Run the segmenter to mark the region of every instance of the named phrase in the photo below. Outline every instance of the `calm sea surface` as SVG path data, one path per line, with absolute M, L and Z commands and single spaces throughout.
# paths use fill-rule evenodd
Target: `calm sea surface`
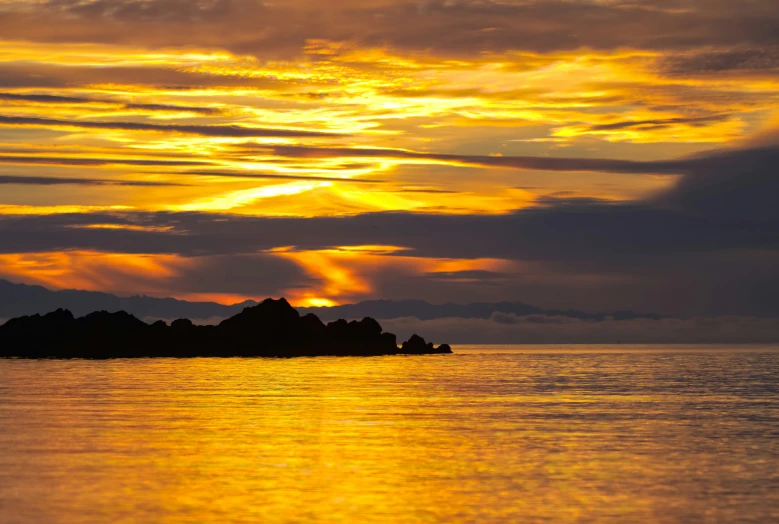
M 0 523 L 41 522 L 47 523 L 156 522 L 580 522 L 779 522 L 779 347 L 629 346 L 459 346 L 450 356 L 271 360 L 235 359 L 76 361 L 0 361 Z

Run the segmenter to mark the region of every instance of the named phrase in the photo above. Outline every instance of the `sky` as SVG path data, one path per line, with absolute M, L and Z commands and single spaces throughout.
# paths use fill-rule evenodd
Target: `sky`
M 520 301 L 543 307 L 597 311 L 627 309 L 673 315 L 779 315 L 779 22 L 775 0 L 349 0 L 272 2 L 249 0 L 0 0 L 0 278 L 58 289 L 71 288 L 229 303 L 280 295 L 301 306 L 334 305 L 375 298 L 424 299 L 433 302 Z

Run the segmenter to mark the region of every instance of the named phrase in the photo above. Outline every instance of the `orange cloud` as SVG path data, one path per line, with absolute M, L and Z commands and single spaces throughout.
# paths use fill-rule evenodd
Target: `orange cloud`
M 175 255 L 148 255 L 104 253 L 85 251 L 58 252 L 0 255 L 0 275 L 5 278 L 9 278 L 56 289 L 79 289 L 88 290 L 159 294 L 161 283 L 177 274 L 180 269 L 192 262 Z
M 514 264 L 509 261 L 494 259 L 457 260 L 403 256 L 405 249 L 393 246 L 346 246 L 333 249 L 310 251 L 286 250 L 277 254 L 298 264 L 313 278 L 321 284 L 312 288 L 288 290 L 287 294 L 296 306 L 334 305 L 368 299 L 376 292 L 375 280 L 386 273 L 399 273 L 411 276 L 433 275 L 437 274 L 448 275 L 459 272 L 512 270 Z

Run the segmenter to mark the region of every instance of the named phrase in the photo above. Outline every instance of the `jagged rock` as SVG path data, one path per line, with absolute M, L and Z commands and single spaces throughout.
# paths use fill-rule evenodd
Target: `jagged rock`
M 430 352 L 431 348 L 432 350 L 431 344 L 426 343 L 425 339 L 415 334 L 411 338 L 402 344 L 402 350 L 406 353 L 413 354 Z
M 397 347 L 397 337 L 395 334 L 386 332 L 380 335 L 381 337 L 388 346 L 391 345 Z
M 0 327 L 0 357 L 39 358 L 124 358 L 147 357 L 283 357 L 328 355 L 371 356 L 398 354 L 418 354 L 443 352 L 444 345 L 436 349 L 416 335 L 398 349 L 395 335 L 383 332 L 380 324 L 372 318 L 349 322 L 339 320 L 325 325 L 313 314 L 302 316 L 283 298 L 278 300 L 268 299 L 215 326 L 197 326 L 187 319 L 178 319 L 169 326 L 161 320 L 150 325 L 125 312 L 109 313 L 101 310 L 76 320 L 70 312 L 61 309 L 43 316 L 37 315 L 15 318 Z
M 324 323 L 314 314 L 307 314 L 301 318 L 302 331 L 306 340 L 321 340 L 325 339 L 327 333 L 327 329 Z
M 194 325 L 192 321 L 188 319 L 179 319 L 172 322 L 171 327 L 174 331 L 183 331 L 192 328 Z
M 266 336 L 274 336 L 289 333 L 300 325 L 300 314 L 282 297 L 280 300 L 268 299 L 255 306 L 245 308 L 242 312 L 221 322 L 219 326 L 224 329 L 239 331 L 253 331 L 262 330 Z
M 424 338 L 414 334 L 410 339 L 402 344 L 402 352 L 406 354 L 423 354 L 446 353 L 452 353 L 451 348 L 446 343 L 436 348 L 434 347 L 433 343 L 426 342 Z

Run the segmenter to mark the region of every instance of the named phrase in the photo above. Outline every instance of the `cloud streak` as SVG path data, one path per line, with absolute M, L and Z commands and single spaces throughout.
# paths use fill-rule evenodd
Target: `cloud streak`
M 42 94 L 30 94 L 8 93 L 0 92 L 0 100 L 20 103 L 51 104 L 78 105 L 88 105 L 92 104 L 107 105 L 121 108 L 127 110 L 157 111 L 170 113 L 181 112 L 194 113 L 204 115 L 219 115 L 222 111 L 217 108 L 164 104 L 129 103 L 107 99 L 78 97 Z
M 192 171 L 168 173 L 165 175 L 174 175 L 228 178 L 239 179 L 250 179 L 287 180 L 317 181 L 330 182 L 344 182 L 362 184 L 373 184 L 386 183 L 386 180 L 372 179 L 363 179 L 321 176 L 313 176 L 284 174 L 226 171 L 219 171 L 201 170 L 203 171 L 192 170 Z
M 569 172 L 599 172 L 627 174 L 681 175 L 715 166 L 723 159 L 728 159 L 732 151 L 724 150 L 717 150 L 694 156 L 672 160 L 648 161 L 637 161 L 596 158 L 572 158 L 558 157 L 465 155 L 426 153 L 405 150 L 370 148 L 352 148 L 297 146 L 258 146 L 244 144 L 238 147 L 245 152 L 258 151 L 278 157 L 307 159 L 356 158 L 382 158 L 437 163 L 469 165 L 485 167 L 527 170 Z M 752 152 L 747 152 L 740 155 L 749 156 Z
M 79 178 L 53 177 L 21 176 L 0 175 L 0 185 L 34 185 L 45 186 L 68 185 L 95 186 L 116 186 L 139 187 L 161 187 L 180 186 L 184 184 L 179 184 L 166 182 L 144 181 L 120 180 Z
M 100 129 L 134 131 L 180 133 L 211 137 L 237 138 L 246 137 L 262 137 L 333 138 L 345 136 L 344 134 L 290 129 L 262 128 L 233 125 L 196 125 L 174 124 L 155 124 L 135 122 L 87 121 L 79 121 L 33 117 L 7 116 L 0 115 L 0 126 L 29 126 L 49 128 L 63 128 Z
M 375 158 L 407 160 L 412 162 L 454 164 L 499 168 L 506 168 L 526 170 L 580 172 L 590 172 L 595 171 L 626 174 L 679 174 L 684 172 L 685 161 L 640 162 L 636 161 L 584 158 L 573 158 L 525 156 L 504 156 L 465 155 L 426 153 L 404 150 L 369 148 L 350 148 L 295 146 L 281 146 L 271 147 L 242 145 L 244 151 L 259 150 L 275 156 L 287 158 L 314 159 L 349 158 Z
M 162 167 L 178 167 L 211 165 L 213 163 L 205 161 L 183 160 L 142 159 L 120 158 L 99 158 L 77 157 L 64 157 L 33 155 L 10 155 L 0 154 L 0 164 L 43 165 L 98 167 L 116 165 Z

